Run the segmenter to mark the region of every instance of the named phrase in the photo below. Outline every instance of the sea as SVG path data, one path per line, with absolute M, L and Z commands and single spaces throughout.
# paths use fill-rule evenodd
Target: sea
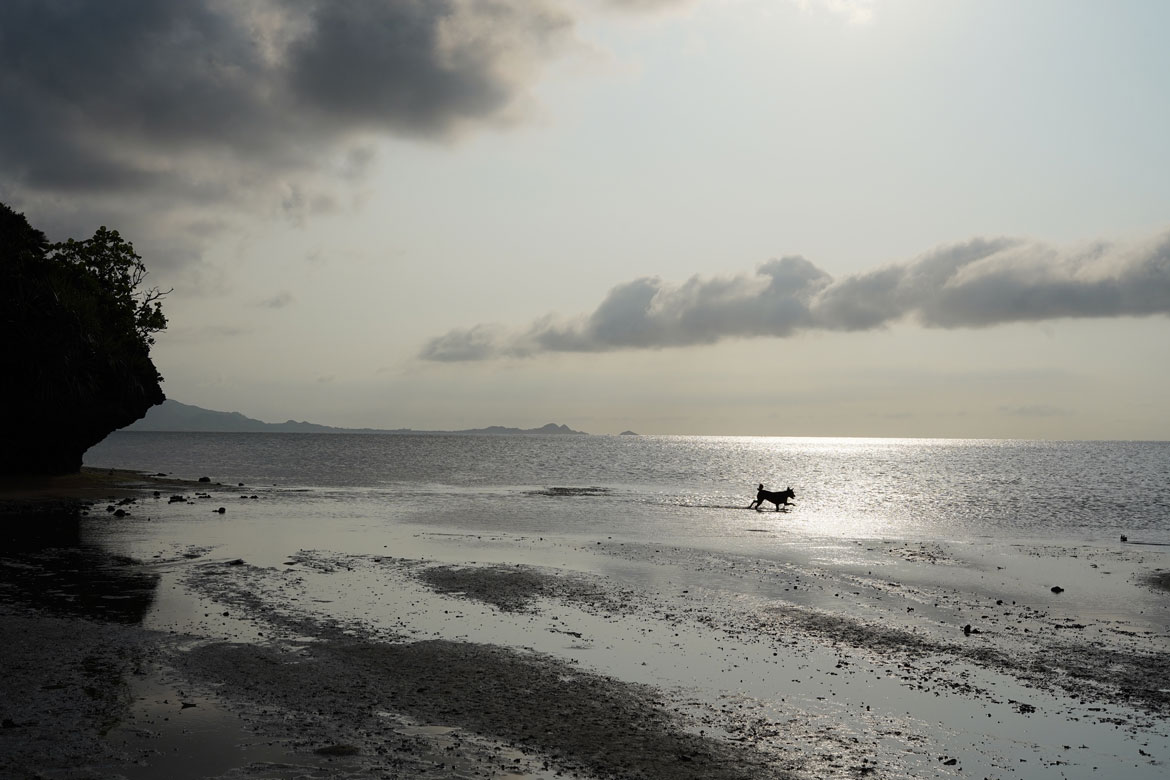
M 704 546 L 704 540 L 745 538 L 762 528 L 799 537 L 890 538 L 921 540 L 1043 540 L 1116 541 L 1120 535 L 1150 543 L 1170 543 L 1170 441 L 1041 441 L 978 439 L 800 438 L 686 436 L 115 432 L 84 455 L 85 466 L 129 469 L 238 487 L 244 497 L 261 489 L 269 496 L 300 496 L 318 503 L 443 529 L 513 533 L 609 534 L 633 539 L 669 539 Z M 759 483 L 771 490 L 793 489 L 796 500 L 782 511 L 748 511 Z

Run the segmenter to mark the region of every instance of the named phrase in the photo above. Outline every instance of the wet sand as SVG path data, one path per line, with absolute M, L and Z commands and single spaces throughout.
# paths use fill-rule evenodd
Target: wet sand
M 200 484 L 159 474 L 152 475 L 125 469 L 103 469 L 84 467 L 77 473 L 52 476 L 0 476 L 0 502 L 11 512 L 11 504 L 28 501 L 41 502 L 51 501 L 55 502 L 113 500 L 139 496 L 148 490 L 189 490 Z
M 181 502 L 145 491 L 116 519 L 100 501 L 85 516 L 52 509 L 60 533 L 42 534 L 0 555 L 0 621 L 4 625 L 0 776 L 102 777 L 777 778 L 866 777 L 1163 777 L 1170 754 L 1170 602 L 1165 587 L 1170 555 L 1164 546 L 1094 542 L 937 542 L 799 537 L 749 515 L 744 540 L 700 546 L 652 544 L 608 537 L 468 533 L 405 523 L 371 523 L 360 507 L 338 513 L 325 497 L 187 483 Z

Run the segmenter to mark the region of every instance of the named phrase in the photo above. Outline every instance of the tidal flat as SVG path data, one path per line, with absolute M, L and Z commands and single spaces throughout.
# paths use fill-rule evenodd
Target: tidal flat
M 159 491 L 139 484 L 120 518 L 98 501 L 85 513 L 56 515 L 60 532 L 13 536 L 0 558 L 0 665 L 0 775 L 7 777 L 309 778 L 322 777 L 555 778 L 1091 777 L 1161 778 L 1170 754 L 1170 596 L 1160 585 L 1170 567 L 1170 549 L 1162 545 L 1078 540 L 845 538 L 793 533 L 782 513 L 747 514 L 736 539 L 660 540 L 558 529 L 539 534 L 442 528 L 386 513 L 378 493 L 340 503 L 326 491 L 174 483 Z M 5 529 L 46 521 L 22 503 L 5 511 Z

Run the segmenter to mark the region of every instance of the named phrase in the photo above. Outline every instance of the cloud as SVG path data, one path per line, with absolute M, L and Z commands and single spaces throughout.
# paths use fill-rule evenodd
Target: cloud
M 432 339 L 423 349 L 421 356 L 427 360 L 443 362 L 460 362 L 484 360 L 506 354 L 516 356 L 528 354 L 529 350 L 505 344 L 503 331 L 495 326 L 485 325 L 478 325 L 468 329 L 454 330 L 442 336 Z
M 282 309 L 290 305 L 294 302 L 294 297 L 288 290 L 283 290 L 274 295 L 257 303 L 258 306 L 265 308 L 278 309 Z
M 371 162 L 371 138 L 384 135 L 444 141 L 482 125 L 512 121 L 544 64 L 559 54 L 570 39 L 574 19 L 554 0 L 257 0 L 253 2 L 125 0 L 116 1 L 4 0 L 0 10 L 0 196 L 33 214 L 39 225 L 55 219 L 70 232 L 108 222 L 127 234 L 175 246 L 165 254 L 179 264 L 197 255 L 202 237 L 182 230 L 186 223 L 245 208 L 301 221 L 309 214 L 336 209 L 335 188 L 358 179 Z
M 285 168 L 305 164 L 305 145 L 333 142 L 361 128 L 430 138 L 456 132 L 463 123 L 487 120 L 506 108 L 531 80 L 539 62 L 555 52 L 572 19 L 539 0 L 520 3 L 461 0 L 374 0 L 225 3 L 203 0 L 179 3 L 133 0 L 115 3 L 8 0 L 0 6 L 0 31 L 7 31 L 0 46 L 0 101 L 6 117 L 0 150 L 4 167 L 31 186 L 65 190 L 113 189 L 149 185 L 165 178 L 185 178 L 189 193 L 200 189 L 196 176 L 179 177 L 169 155 L 222 156 Z
M 1002 406 L 998 408 L 1002 413 L 1013 416 L 1032 418 L 1042 418 L 1068 416 L 1071 413 L 1065 409 L 1047 404 L 1027 404 L 1029 405 L 1011 406 Z
M 694 277 L 679 285 L 670 285 L 657 278 L 641 278 L 615 286 L 591 314 L 567 322 L 546 316 L 516 334 L 497 324 L 453 330 L 426 343 L 419 356 L 426 360 L 451 362 L 529 356 L 544 352 L 596 352 L 704 345 L 735 338 L 790 337 L 806 331 L 867 331 L 910 319 L 930 328 L 977 328 L 1009 323 L 1071 318 L 1170 315 L 1170 232 L 1142 242 L 1120 245 L 1104 243 L 1061 249 L 1040 243 L 1008 238 L 977 239 L 933 249 L 913 259 L 836 280 L 804 258 L 788 257 L 763 263 L 754 274 L 711 278 Z
M 687 6 L 694 4 L 698 0 L 597 0 L 598 4 L 603 7 L 619 11 L 638 13 L 653 12 Z
M 874 7 L 877 0 L 792 0 L 796 5 L 804 11 L 809 12 L 816 6 L 820 7 L 835 15 L 843 18 L 851 24 L 862 25 L 872 22 L 874 17 Z

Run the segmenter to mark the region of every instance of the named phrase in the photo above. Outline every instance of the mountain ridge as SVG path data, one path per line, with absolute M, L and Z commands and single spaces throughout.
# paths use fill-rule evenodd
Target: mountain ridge
M 336 427 L 290 419 L 281 423 L 270 423 L 248 417 L 240 413 L 211 410 L 166 398 L 162 404 L 151 408 L 143 418 L 120 430 L 126 431 L 177 432 L 227 432 L 386 434 L 409 434 L 548 435 L 589 435 L 585 432 L 574 430 L 563 424 L 549 423 L 538 428 L 526 429 L 494 425 L 484 428 L 453 430 L 436 430 L 353 428 Z

